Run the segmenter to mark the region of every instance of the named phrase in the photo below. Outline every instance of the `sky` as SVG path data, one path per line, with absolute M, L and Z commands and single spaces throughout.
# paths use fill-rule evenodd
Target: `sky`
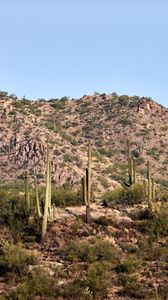
M 19 97 L 25 97 L 29 99 L 45 98 L 46 99 L 64 97 L 79 98 L 83 95 L 96 92 L 105 93 L 112 93 L 143 96 L 147 96 L 168 107 L 168 90 L 167 86 L 168 80 L 168 0 L 162 0 L 35 0 L 0 0 L 0 90 L 15 94 Z

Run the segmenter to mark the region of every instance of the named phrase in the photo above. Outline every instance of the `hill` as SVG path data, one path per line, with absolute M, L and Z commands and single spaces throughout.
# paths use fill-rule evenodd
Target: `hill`
M 92 169 L 93 185 L 94 191 L 98 194 L 106 190 L 111 189 L 126 178 L 127 174 L 127 167 L 126 140 L 129 139 L 132 145 L 132 150 L 137 160 L 139 176 L 146 175 L 146 162 L 149 158 L 152 164 L 153 175 L 163 186 L 168 186 L 167 176 L 168 174 L 168 154 L 167 150 L 168 142 L 168 127 L 167 123 L 168 115 L 168 109 L 149 98 L 130 97 L 126 95 L 119 96 L 115 92 L 109 95 L 96 93 L 90 97 L 85 95 L 79 99 L 70 99 L 66 97 L 59 99 L 51 99 L 47 101 L 43 99 L 39 99 L 34 102 L 24 98 L 19 100 L 15 95 L 9 95 L 4 92 L 0 92 L 0 116 L 1 120 L 0 131 L 0 172 L 2 180 L 13 180 L 21 178 L 26 168 L 33 175 L 35 171 L 39 179 L 43 181 L 45 173 L 46 141 L 48 138 L 52 146 L 52 180 L 54 185 L 70 185 L 77 188 L 85 169 L 87 158 L 87 142 L 90 137 L 92 145 Z

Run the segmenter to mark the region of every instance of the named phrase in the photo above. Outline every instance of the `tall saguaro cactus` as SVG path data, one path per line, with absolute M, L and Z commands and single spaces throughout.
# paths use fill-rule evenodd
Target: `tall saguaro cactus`
M 147 173 L 148 187 L 148 206 L 150 210 L 151 208 L 152 194 L 152 187 L 151 172 L 151 166 L 149 160 L 147 163 Z
M 47 166 L 46 183 L 45 199 L 44 212 L 42 226 L 42 233 L 41 238 L 43 242 L 46 233 L 47 225 L 48 215 L 49 207 L 51 199 L 50 200 L 51 194 L 51 165 L 50 150 L 48 142 L 47 145 Z
M 31 205 L 30 204 L 30 192 L 29 188 L 30 190 L 29 185 L 29 175 L 27 169 L 24 174 L 25 191 L 25 197 L 27 209 L 27 212 L 30 212 Z
M 34 176 L 34 180 L 35 190 L 35 195 L 37 210 L 38 216 L 41 217 L 42 215 L 40 207 L 39 197 L 38 193 L 37 178 L 38 177 Z
M 83 176 L 82 181 L 83 199 L 84 203 L 86 207 L 86 222 L 89 223 L 90 223 L 90 213 L 91 195 L 91 143 L 89 139 L 88 146 L 88 164 L 86 170 L 86 174 L 87 175 Z
M 90 208 L 91 196 L 91 142 L 89 138 L 88 149 L 88 167 L 87 182 L 87 197 L 88 205 Z
M 49 161 L 49 205 L 48 210 L 49 208 L 49 215 L 51 212 L 51 158 Z
M 133 159 L 133 184 L 136 184 L 137 183 L 137 179 L 136 172 L 137 167 L 135 159 Z
M 155 199 L 155 181 L 153 177 L 152 177 L 151 181 L 152 180 L 151 186 L 152 184 L 152 203 Z
M 128 161 L 128 167 L 129 181 L 129 185 L 137 184 L 136 183 L 136 163 L 135 158 L 134 160 L 131 154 L 130 142 L 131 141 L 127 140 L 127 145 Z
M 86 180 L 86 176 L 83 176 L 82 179 L 82 186 L 83 200 L 84 205 L 88 206 L 87 205 L 87 187 Z

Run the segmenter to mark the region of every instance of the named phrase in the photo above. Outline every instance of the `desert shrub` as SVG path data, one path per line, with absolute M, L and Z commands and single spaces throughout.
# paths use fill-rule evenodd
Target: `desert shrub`
M 168 188 L 168 180 L 162 179 L 157 179 L 156 182 L 157 183 L 164 187 Z
M 35 296 L 40 296 L 44 297 L 51 296 L 55 296 L 54 281 L 51 276 L 47 271 L 40 267 L 38 267 L 31 273 L 27 275 L 23 283 L 21 284 L 11 293 L 10 298 L 12 300 L 19 300 L 17 299 L 23 300 L 21 299 L 27 300 L 34 299 Z
M 131 298 L 142 299 L 146 299 L 145 297 L 147 296 L 147 292 L 141 285 L 138 281 L 137 275 L 129 275 L 124 273 L 120 273 L 122 274 L 119 274 L 118 279 L 119 284 L 120 284 L 124 287 L 117 293 L 121 296 L 127 296 Z
M 142 261 L 133 254 L 132 254 L 128 256 L 127 256 L 125 260 L 121 263 L 118 265 L 117 266 L 115 270 L 119 273 L 132 273 L 138 271 L 138 270 L 141 266 L 142 265 Z
M 126 126 L 128 125 L 132 125 L 133 124 L 132 120 L 127 117 L 124 117 L 121 121 L 122 124 Z
M 101 240 L 94 240 L 91 242 L 85 242 L 73 241 L 70 245 L 66 250 L 66 254 L 68 259 L 72 261 L 81 261 L 88 262 L 103 261 L 108 261 L 112 263 L 116 263 L 118 260 L 120 254 L 119 250 L 114 247 L 110 242 Z
M 122 246 L 123 251 L 129 254 L 137 253 L 136 252 L 137 250 L 137 246 L 132 243 L 123 243 Z
M 136 163 L 138 166 L 145 163 L 145 159 L 143 157 L 139 157 L 136 159 Z
M 68 98 L 66 97 L 61 98 L 60 100 L 56 99 L 57 100 L 51 99 L 50 98 L 50 102 L 52 102 L 51 106 L 55 109 L 60 110 L 64 109 L 66 106 L 66 105 Z
M 106 217 L 107 216 L 100 216 L 99 218 L 95 220 L 96 224 L 104 226 L 112 225 L 112 220 L 111 219 Z
M 112 191 L 109 191 L 103 194 L 102 200 L 105 200 L 111 202 L 117 203 L 134 204 L 138 204 L 142 203 L 145 198 L 143 186 L 144 185 L 138 184 L 134 185 L 130 186 L 132 187 L 124 187 L 118 188 Z
M 125 188 L 125 192 L 124 199 L 125 197 L 125 202 L 129 204 L 138 204 L 142 203 L 145 198 L 144 189 L 142 184 L 135 184 L 137 185 L 133 185 L 129 188 Z
M 152 211 L 147 208 L 143 209 L 138 209 L 131 212 L 130 213 L 129 215 L 132 219 L 137 220 L 151 220 L 153 218 L 153 214 Z
M 122 95 L 118 97 L 118 103 L 122 106 L 124 106 L 128 104 L 129 102 L 129 96 L 125 95 Z
M 8 192 L 2 193 L 2 191 L 1 190 L 1 195 L 0 202 L 1 206 L 0 215 L 0 224 L 5 225 L 7 225 L 10 229 L 13 238 L 15 242 L 20 241 L 27 223 L 27 215 L 25 207 L 25 204 L 22 196 L 16 194 L 12 195 L 11 193 L 6 193 Z
M 164 286 L 159 286 L 158 290 L 159 298 L 160 296 L 159 300 L 164 299 L 162 300 L 167 300 L 168 290 L 168 284 L 164 284 Z
M 152 243 L 152 245 L 150 245 L 150 251 L 147 253 L 146 258 L 147 260 L 152 261 L 159 261 L 168 262 L 168 246 L 166 245 L 161 247 L 161 246 L 155 243 Z
M 107 298 L 108 289 L 112 283 L 112 275 L 110 271 L 111 271 L 108 264 L 103 262 L 96 262 L 94 263 L 89 265 L 88 267 L 86 279 L 86 286 L 88 286 L 89 290 L 93 296 L 93 299 L 97 299 L 97 298 L 101 297 L 101 299 L 105 299 L 106 296 Z
M 110 183 L 107 181 L 109 180 L 107 180 L 103 177 L 101 177 L 100 180 L 100 184 L 106 189 L 108 189 L 110 187 Z
M 103 147 L 101 148 L 98 149 L 98 150 L 101 155 L 104 155 L 110 158 L 111 157 L 116 153 L 116 150 L 112 149 L 106 149 Z
M 81 190 L 75 191 L 68 187 L 59 187 L 52 190 L 52 202 L 55 203 L 56 206 L 74 206 L 83 205 L 82 191 Z
M 103 194 L 102 199 L 103 201 L 112 202 L 118 202 L 122 199 L 123 193 L 123 188 L 121 187 L 122 188 L 117 188 L 111 191 L 108 191 Z
M 24 240 L 26 236 L 30 235 L 34 236 L 34 239 L 39 238 L 40 232 L 41 220 L 34 215 L 32 224 L 29 224 L 29 216 L 27 212 L 25 200 L 24 195 L 13 190 L 12 189 L 8 191 L 1 189 L 0 192 L 0 203 L 1 207 L 0 214 L 0 225 L 4 225 L 8 227 L 12 236 L 14 243 L 16 243 Z
M 86 284 L 86 280 L 79 278 L 76 279 L 64 285 L 58 290 L 58 294 L 64 299 L 71 300 L 93 300 L 93 296 L 91 291 L 90 291 L 88 286 Z
M 0 98 L 7 97 L 8 93 L 9 92 L 1 91 L 0 92 Z
M 27 98 L 22 98 L 22 100 L 19 100 L 15 101 L 13 105 L 17 108 L 19 109 L 23 109 L 25 107 L 23 106 L 28 106 L 32 105 L 32 104 L 31 100 L 25 99 Z
M 149 236 L 153 239 L 166 236 L 168 235 L 168 221 L 167 223 L 168 217 L 168 210 L 167 203 L 162 203 L 160 207 L 158 207 L 158 211 L 157 209 L 153 214 L 153 215 L 152 219 L 148 220 L 142 222 L 140 226 L 140 230 L 143 232 L 148 233 Z
M 37 263 L 37 259 L 33 252 L 29 251 L 30 250 L 25 249 L 21 243 L 15 244 L 17 245 L 6 243 L 5 243 L 1 250 L 2 252 L 0 259 L 0 262 L 1 270 L 6 273 L 6 272 L 10 272 L 15 273 L 21 276 L 27 271 L 29 265 L 33 265 Z
M 73 234 L 77 234 L 79 229 L 82 228 L 84 224 L 83 219 L 78 217 L 71 226 L 72 232 Z
M 92 263 L 87 265 L 87 267 L 86 274 L 81 275 L 80 277 L 65 285 L 60 289 L 59 294 L 60 295 L 65 299 L 77 299 L 84 300 L 103 299 L 107 296 L 108 290 L 108 289 L 112 284 L 112 272 L 111 272 L 109 264 L 105 262 L 97 262 L 99 261 Z

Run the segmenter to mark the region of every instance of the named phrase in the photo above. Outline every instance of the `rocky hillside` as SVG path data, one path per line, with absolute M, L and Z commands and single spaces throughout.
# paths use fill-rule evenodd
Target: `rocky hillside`
M 70 99 L 66 97 L 60 99 L 56 99 L 32 101 L 24 98 L 20 99 L 13 95 L 8 96 L 5 92 L 0 92 L 0 116 L 1 120 L 0 129 L 0 173 L 1 180 L 12 180 L 21 178 L 25 169 L 28 169 L 31 174 L 37 173 L 39 179 L 43 180 L 45 173 L 46 141 L 48 138 L 52 146 L 52 180 L 55 185 L 69 184 L 75 187 L 80 181 L 85 169 L 87 160 L 87 142 L 89 137 L 92 143 L 92 148 L 93 162 L 92 166 L 93 172 L 93 186 L 95 191 L 100 193 L 104 190 L 111 189 L 117 185 L 117 182 L 122 182 L 127 175 L 127 166 L 126 139 L 131 140 L 133 154 L 137 160 L 139 176 L 144 176 L 146 173 L 146 162 L 148 158 L 151 162 L 154 177 L 164 186 L 168 186 L 168 127 L 167 123 L 168 117 L 168 109 L 158 104 L 149 98 L 130 97 L 126 95 L 118 96 L 115 92 L 109 95 L 96 93 L 92 96 L 84 96 L 79 99 Z

